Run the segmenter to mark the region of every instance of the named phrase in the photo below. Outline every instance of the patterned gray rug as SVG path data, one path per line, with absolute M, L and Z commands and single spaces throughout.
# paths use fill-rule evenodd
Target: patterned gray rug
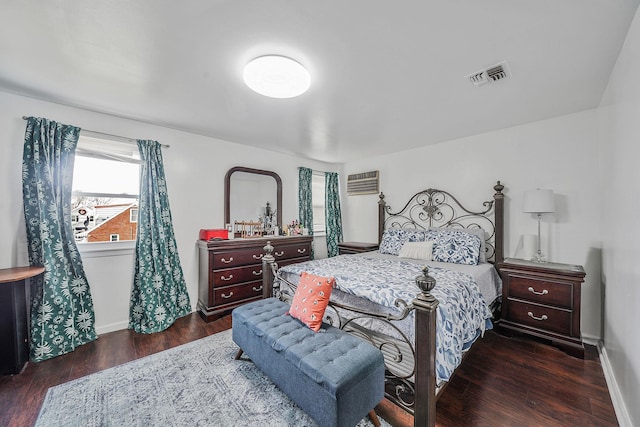
M 50 388 L 47 394 L 36 423 L 36 427 L 98 426 L 314 426 L 314 422 L 249 361 L 233 360 L 238 347 L 232 342 L 230 330 Z M 357 427 L 373 426 L 366 416 Z M 380 419 L 383 426 L 389 427 L 388 423 Z

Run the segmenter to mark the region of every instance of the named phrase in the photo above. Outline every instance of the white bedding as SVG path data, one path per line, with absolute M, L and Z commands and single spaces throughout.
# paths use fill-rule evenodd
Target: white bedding
M 437 337 L 436 371 L 439 384 L 448 380 L 462 359 L 462 355 L 485 329 L 492 327 L 489 306 L 501 293 L 501 282 L 492 264 L 485 263 L 475 266 L 408 259 L 376 252 L 368 252 L 363 254 L 347 255 L 290 265 L 280 269 L 279 273 L 290 282 L 297 283 L 299 275 L 302 271 L 325 276 L 333 276 L 336 280 L 336 289 L 332 292 L 331 301 L 360 307 L 372 312 L 386 314 L 391 313 L 396 314 L 401 311 L 394 304 L 398 298 L 410 303 L 419 292 L 414 280 L 421 272 L 421 268 L 426 264 L 430 266 L 430 273 L 436 280 L 436 288 L 431 292 L 440 302 L 437 311 Z M 413 343 L 415 335 L 415 321 L 412 314 L 398 324 L 401 329 Z

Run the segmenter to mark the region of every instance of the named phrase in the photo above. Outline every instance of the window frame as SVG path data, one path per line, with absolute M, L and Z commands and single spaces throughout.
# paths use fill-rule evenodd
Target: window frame
M 110 138 L 101 136 L 95 136 L 90 133 L 83 135 L 83 131 L 81 131 L 76 152 L 76 158 L 80 157 L 85 158 L 92 158 L 114 163 L 123 163 L 134 164 L 138 166 L 138 179 L 140 179 L 142 160 L 136 157 L 138 153 L 137 145 L 130 150 L 123 148 L 135 144 L 130 140 Z M 84 191 L 73 190 L 72 193 L 72 198 L 85 198 L 122 199 L 134 201 L 139 204 L 139 190 L 137 194 Z M 83 246 L 99 245 L 106 250 L 110 247 L 128 247 L 130 242 L 135 242 L 135 239 L 131 240 L 120 240 L 120 234 L 116 233 L 110 233 L 109 240 L 91 242 L 83 241 L 75 241 L 80 250 Z M 132 152 L 131 156 L 123 155 L 123 150 Z M 97 144 L 97 150 L 92 150 L 92 144 Z M 138 215 L 136 215 L 136 224 L 139 215 L 139 208 L 136 208 Z M 133 217 L 130 209 L 130 221 Z M 109 152 L 109 148 L 113 148 L 113 152 Z M 77 163 L 74 163 L 74 175 L 75 169 Z M 73 218 L 70 219 L 74 225 Z
M 312 199 L 313 223 L 311 227 L 314 236 L 322 236 L 326 235 L 326 177 L 324 172 L 313 170 L 312 173 L 312 189 L 311 187 Z M 317 193 L 313 191 L 315 183 L 318 186 L 320 178 L 322 182 L 322 192 L 321 203 L 315 203 L 320 200 L 320 195 L 316 195 Z M 322 208 L 322 224 L 318 220 L 318 216 L 316 212 L 320 205 Z

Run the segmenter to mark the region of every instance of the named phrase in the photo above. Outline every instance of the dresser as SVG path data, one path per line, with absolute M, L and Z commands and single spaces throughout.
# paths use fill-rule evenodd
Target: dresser
M 44 272 L 44 267 L 16 267 L 0 270 L 0 374 L 19 374 L 29 358 L 29 329 L 30 279 Z
M 503 282 L 502 297 L 502 313 L 498 326 L 501 331 L 522 333 L 548 340 L 569 354 L 584 359 L 584 346 L 582 342 L 580 327 L 581 285 L 584 280 L 585 272 L 582 266 L 556 263 L 540 263 L 512 258 L 508 258 L 497 266 Z
M 197 310 L 203 319 L 208 322 L 214 320 L 234 308 L 248 302 L 263 298 L 262 277 L 262 258 L 265 254 L 264 247 L 269 240 L 274 248 L 273 255 L 278 266 L 282 266 L 309 260 L 311 251 L 312 236 L 270 236 L 263 238 L 255 238 L 209 241 L 198 241 L 199 261 L 199 277 Z
M 379 245 L 375 243 L 357 242 L 343 242 L 338 244 L 338 250 L 340 255 L 345 254 L 353 254 L 374 251 L 378 249 Z

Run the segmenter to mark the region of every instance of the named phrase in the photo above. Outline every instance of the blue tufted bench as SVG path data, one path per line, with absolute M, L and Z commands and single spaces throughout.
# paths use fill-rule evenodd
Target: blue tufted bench
M 301 322 L 285 314 L 290 305 L 275 298 L 268 298 L 250 303 L 237 308 L 232 312 L 232 334 L 234 342 L 241 348 L 235 359 L 239 359 L 243 352 L 286 394 L 321 426 L 353 426 L 368 414 L 375 425 L 380 425 L 373 409 L 384 398 L 384 360 L 381 352 L 370 344 L 335 327 L 324 324 L 320 332 L 313 332 Z

